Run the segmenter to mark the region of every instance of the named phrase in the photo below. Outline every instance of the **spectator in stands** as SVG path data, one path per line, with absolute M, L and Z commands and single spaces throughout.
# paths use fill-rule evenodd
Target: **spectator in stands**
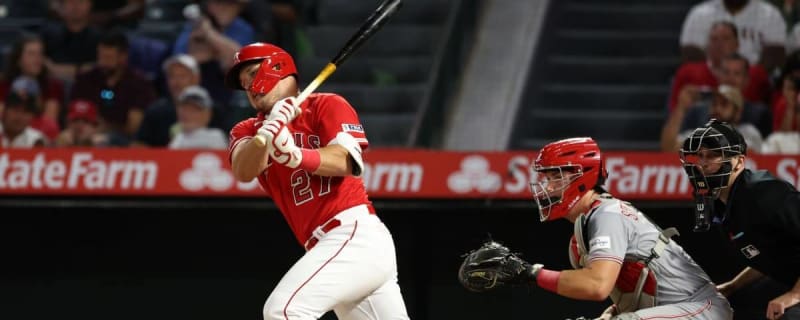
M 43 112 L 38 122 L 47 121 L 58 130 L 59 114 L 64 97 L 64 90 L 63 83 L 59 80 L 50 76 L 49 71 L 44 64 L 44 43 L 37 35 L 29 34 L 24 34 L 18 41 L 13 44 L 6 59 L 5 70 L 0 81 L 0 101 L 5 99 L 12 87 L 13 81 L 20 77 L 27 77 L 35 80 L 37 84 L 36 93 L 42 100 Z
M 795 103 L 794 105 L 790 110 L 794 112 L 794 130 L 786 131 L 777 131 L 768 136 L 762 147 L 762 152 L 766 154 L 787 154 L 800 155 L 800 130 L 796 129 L 800 127 L 800 110 Z
M 208 125 L 211 120 L 213 108 L 213 102 L 208 93 L 205 89 L 199 86 L 191 86 L 183 91 L 177 101 L 177 107 L 178 123 L 177 134 L 168 146 L 172 149 L 218 149 L 223 150 L 228 148 L 228 141 L 225 133 L 221 130 L 217 128 L 209 128 Z
M 96 48 L 100 35 L 99 31 L 90 25 L 90 15 L 92 4 L 92 0 L 58 0 L 56 10 L 61 21 L 44 27 L 42 33 L 42 38 L 45 44 L 46 64 L 49 70 L 60 79 L 67 81 L 72 81 L 76 75 L 90 69 L 96 58 L 96 51 L 92 48 Z
M 747 59 L 737 53 L 731 55 L 723 58 L 719 76 L 719 83 L 731 86 L 737 88 L 740 92 L 744 91 L 748 84 L 749 80 L 748 74 L 749 66 Z M 751 102 L 745 100 L 743 114 L 740 122 L 753 124 L 758 128 L 762 136 L 767 136 L 772 130 L 772 117 L 770 112 L 763 104 Z M 685 130 L 700 127 L 709 120 L 706 113 L 703 109 L 691 108 L 687 113 L 681 128 Z
M 291 54 L 305 54 L 296 51 L 296 41 L 298 29 L 297 26 L 301 19 L 301 13 L 303 9 L 303 1 L 299 0 L 254 0 L 248 2 L 246 8 L 242 11 L 241 16 L 245 21 L 254 26 L 258 38 L 277 45 Z
M 201 78 L 201 71 L 196 61 L 192 56 L 184 54 L 178 54 L 167 59 L 163 64 L 163 70 L 165 74 L 169 96 L 162 97 L 147 108 L 144 115 L 144 119 L 136 135 L 136 144 L 157 147 L 163 147 L 167 146 L 171 138 L 170 133 L 170 128 L 177 122 L 176 109 L 176 102 L 181 93 L 188 87 L 199 85 Z
M 800 90 L 800 52 L 795 52 L 787 57 L 787 61 L 782 70 L 780 82 L 782 89 L 773 99 L 773 104 L 771 109 L 773 116 L 773 131 L 790 131 L 797 130 L 794 111 L 799 101 L 798 90 Z
M 762 136 L 758 130 L 752 124 L 741 122 L 744 108 L 744 101 L 741 92 L 737 87 L 723 84 L 713 90 L 711 96 L 712 100 L 708 108 L 704 108 L 692 107 L 690 103 L 693 99 L 688 95 L 695 94 L 702 94 L 698 91 L 684 91 L 679 99 L 680 100 L 675 111 L 671 113 L 667 121 L 662 129 L 661 138 L 661 143 L 662 151 L 669 152 L 673 152 L 678 151 L 687 137 L 693 133 L 694 129 L 686 129 L 681 132 L 681 123 L 683 118 L 683 114 L 687 112 L 687 108 L 692 108 L 692 112 L 697 111 L 705 115 L 706 120 L 715 119 L 732 124 L 743 135 L 748 147 L 754 150 L 760 150 L 763 140 Z
M 733 22 L 738 27 L 739 43 L 739 52 L 748 59 L 751 64 L 759 63 L 769 72 L 782 65 L 785 54 L 786 30 L 786 24 L 780 12 L 773 5 L 762 0 L 707 0 L 693 7 L 688 14 L 684 22 L 680 39 L 681 50 L 684 61 L 705 61 L 703 50 L 707 45 L 709 30 L 714 22 L 722 20 Z
M 722 62 L 723 58 L 738 52 L 738 33 L 735 25 L 727 21 L 718 21 L 712 25 L 709 35 L 708 44 L 705 52 L 707 61 L 697 62 L 686 62 L 681 65 L 676 74 L 672 86 L 669 105 L 670 112 L 675 108 L 680 91 L 688 84 L 699 86 L 717 87 L 722 69 Z M 749 67 L 749 80 L 744 93 L 745 100 L 753 102 L 766 103 L 770 100 L 770 86 L 767 73 L 761 65 L 756 64 Z
M 4 93 L 3 98 L 7 97 L 9 92 L 15 92 L 19 95 L 25 97 L 29 97 L 34 100 L 36 105 L 40 107 L 44 105 L 42 97 L 41 98 L 42 92 L 36 79 L 23 75 L 16 77 L 9 87 L 9 91 Z M 51 141 L 58 135 L 59 129 L 58 123 L 52 119 L 44 116 L 40 111 L 30 124 L 31 127 L 40 131 Z
M 188 22 L 177 39 L 174 48 L 173 54 L 187 53 L 193 56 L 199 63 L 203 76 L 201 80 L 202 86 L 208 90 L 212 97 L 218 104 L 227 105 L 232 95 L 232 91 L 225 88 L 223 81 L 225 72 L 231 67 L 232 58 L 243 44 L 254 42 L 254 28 L 239 16 L 249 0 L 207 0 L 199 17 Z
M 773 123 L 774 132 L 768 136 L 762 148 L 763 153 L 772 154 L 800 154 L 800 105 L 800 95 L 798 92 L 800 89 L 800 52 L 795 52 L 788 57 L 782 73 L 781 81 L 782 87 L 782 94 L 775 99 L 775 103 L 772 108 L 775 120 Z
M 2 121 L 0 121 L 0 148 L 27 148 L 45 146 L 47 142 L 46 138 L 40 131 L 33 128 L 30 125 L 34 118 L 41 113 L 41 108 L 37 105 L 35 97 L 31 95 L 22 95 L 13 90 L 7 96 L 5 100 L 5 107 L 3 111 Z
M 800 22 L 800 1 L 796 0 L 768 0 L 778 8 L 781 13 L 788 28 L 787 32 L 792 31 L 790 30 L 796 23 Z
M 129 67 L 127 62 L 128 52 L 128 42 L 126 37 L 122 32 L 112 31 L 103 36 L 97 47 L 97 66 L 90 71 L 81 75 L 77 78 L 71 94 L 72 99 L 84 99 L 94 102 L 99 108 L 101 131 L 109 134 L 111 145 L 127 145 L 140 126 L 143 116 L 143 109 L 155 100 L 155 92 L 152 84 L 137 71 Z
M 105 28 L 121 26 L 133 28 L 137 25 L 139 20 L 143 18 L 146 6 L 146 0 L 103 0 L 101 1 L 95 1 L 92 7 L 91 14 L 91 20 L 93 24 L 99 27 Z
M 55 144 L 60 147 L 71 147 L 80 146 L 85 147 L 100 146 L 106 143 L 107 137 L 98 132 L 98 122 L 97 107 L 93 102 L 86 100 L 73 100 L 68 107 L 67 123 L 66 128 L 58 137 Z

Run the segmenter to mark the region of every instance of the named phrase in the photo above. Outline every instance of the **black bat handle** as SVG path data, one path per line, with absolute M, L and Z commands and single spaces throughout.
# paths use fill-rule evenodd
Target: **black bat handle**
M 331 61 L 332 64 L 338 66 L 345 60 L 370 37 L 385 24 L 388 20 L 402 5 L 402 0 L 385 0 L 365 22 L 354 36 L 350 38 L 343 48 Z

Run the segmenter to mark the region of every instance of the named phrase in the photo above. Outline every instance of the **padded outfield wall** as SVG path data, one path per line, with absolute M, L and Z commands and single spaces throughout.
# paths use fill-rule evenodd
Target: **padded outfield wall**
M 1 319 L 261 319 L 261 307 L 269 292 L 287 269 L 303 252 L 278 212 L 268 201 L 235 199 L 121 198 L 90 199 L 85 197 L 36 198 L 4 197 L 0 201 L 0 313 Z M 410 315 L 415 319 L 555 319 L 599 313 L 604 307 L 602 303 L 570 301 L 537 288 L 502 289 L 490 294 L 474 294 L 462 289 L 455 279 L 462 252 L 479 245 L 488 233 L 524 254 L 525 258 L 557 269 L 568 267 L 567 246 L 572 226 L 564 221 L 541 224 L 530 202 L 473 200 L 451 201 L 378 200 L 376 205 L 381 217 L 392 231 L 396 241 L 401 285 Z M 692 212 L 686 202 L 643 202 L 637 204 L 663 225 L 677 226 L 684 235 L 678 239 L 717 280 L 724 280 L 735 272 L 736 266 L 720 262 L 710 244 L 716 240 L 709 234 L 692 234 L 691 229 Z
M 7 150 L 0 150 L 0 319 L 261 319 L 261 308 L 271 289 L 303 252 L 278 211 L 253 183 L 234 183 L 224 152 L 107 149 Z M 607 303 L 570 301 L 537 288 L 506 288 L 487 294 L 469 293 L 458 285 L 456 274 L 464 252 L 479 246 L 490 234 L 530 260 L 554 269 L 569 268 L 567 246 L 573 226 L 565 221 L 540 223 L 526 183 L 532 176 L 528 168 L 536 154 L 528 152 L 442 152 L 426 150 L 401 149 L 367 151 L 364 181 L 380 215 L 395 236 L 400 283 L 412 319 L 556 319 L 597 315 Z M 632 201 L 663 227 L 676 226 L 683 234 L 678 240 L 717 282 L 727 280 L 742 267 L 724 258 L 726 252 L 714 248 L 718 238 L 712 233 L 691 233 L 692 215 L 688 182 L 674 153 L 610 152 L 604 155 L 611 176 L 606 185 L 613 194 Z M 794 156 L 749 157 L 749 167 L 766 169 L 797 185 L 800 178 L 800 157 Z

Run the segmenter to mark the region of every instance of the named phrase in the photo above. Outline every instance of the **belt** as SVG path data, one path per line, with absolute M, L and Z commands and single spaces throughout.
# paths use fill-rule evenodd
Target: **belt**
M 333 219 L 315 229 L 313 233 L 309 239 L 305 242 L 304 247 L 306 251 L 310 251 L 319 241 L 319 240 L 324 234 L 329 232 L 343 223 L 338 219 Z
M 314 229 L 309 237 L 303 245 L 306 250 L 307 251 L 311 250 L 322 238 L 326 234 L 338 226 L 351 224 L 357 220 L 374 214 L 374 209 L 369 205 L 357 205 L 357 206 L 346 209 L 340 212 L 331 219 Z

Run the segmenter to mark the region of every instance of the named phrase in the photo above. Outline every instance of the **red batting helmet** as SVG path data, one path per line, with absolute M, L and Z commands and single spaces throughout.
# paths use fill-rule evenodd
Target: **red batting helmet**
M 607 173 L 602 162 L 600 149 L 594 140 L 590 138 L 571 138 L 550 143 L 542 148 L 532 168 L 536 173 L 537 179 L 531 183 L 531 190 L 539 208 L 541 221 L 554 220 L 566 216 L 582 196 L 596 186 L 602 186 L 606 179 Z
M 252 82 L 251 86 L 247 90 L 256 93 L 266 93 L 272 90 L 279 80 L 291 75 L 297 76 L 297 69 L 291 56 L 284 50 L 276 46 L 265 43 L 254 43 L 243 47 L 238 51 L 234 57 L 234 64 L 228 72 L 225 79 L 226 86 L 233 89 L 245 90 L 242 86 L 239 79 L 239 73 L 244 67 L 253 63 L 261 62 L 261 65 L 257 73 Z

